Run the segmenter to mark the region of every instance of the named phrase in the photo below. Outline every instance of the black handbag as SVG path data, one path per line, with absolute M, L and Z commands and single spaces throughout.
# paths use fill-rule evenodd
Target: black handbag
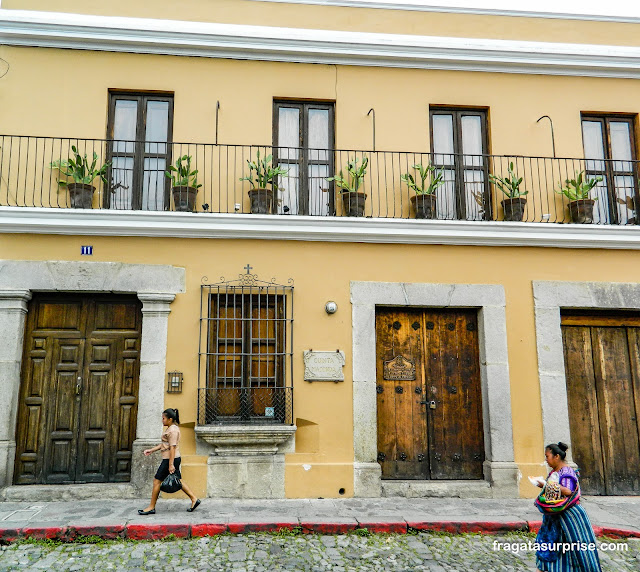
M 171 473 L 164 479 L 160 487 L 161 491 L 168 493 L 174 493 L 182 489 L 182 484 L 179 476 L 175 473 Z

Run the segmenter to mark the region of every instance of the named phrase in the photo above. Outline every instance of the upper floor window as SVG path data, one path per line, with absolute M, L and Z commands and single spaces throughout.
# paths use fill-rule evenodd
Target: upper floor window
M 589 178 L 600 176 L 604 180 L 594 189 L 592 197 L 597 199 L 594 209 L 594 222 L 617 224 L 637 224 L 635 214 L 638 204 L 638 165 L 635 144 L 634 117 L 618 115 L 602 115 L 582 114 L 582 128 L 584 152 L 586 161 L 586 173 Z
M 107 208 L 142 210 L 165 210 L 169 208 L 169 180 L 164 176 L 171 160 L 171 149 L 173 114 L 173 96 L 167 95 L 120 93 L 112 92 L 110 96 L 108 131 L 108 139 L 113 140 L 109 150 L 109 159 L 112 163 L 110 177 L 115 193 L 107 193 L 105 200 Z
M 289 169 L 288 176 L 282 178 L 279 186 L 283 189 L 280 193 L 277 209 L 279 213 L 314 215 L 327 215 L 334 212 L 332 193 L 328 192 L 329 184 L 325 179 L 333 175 L 334 119 L 334 105 L 330 103 L 275 101 L 273 126 L 274 162 L 285 169 Z
M 433 107 L 430 110 L 431 134 L 431 145 L 434 165 L 445 170 L 445 184 L 437 190 L 437 208 L 438 218 L 445 219 L 481 220 L 491 218 L 488 172 L 488 157 L 487 111 L 483 109 L 464 109 Z

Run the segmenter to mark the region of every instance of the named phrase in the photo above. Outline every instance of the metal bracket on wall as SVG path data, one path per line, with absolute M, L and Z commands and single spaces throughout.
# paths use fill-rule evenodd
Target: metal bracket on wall
M 373 130 L 373 142 L 372 149 L 374 153 L 376 148 L 375 142 L 376 140 L 376 127 L 375 112 L 374 108 L 372 108 L 368 111 L 367 116 L 373 114 L 372 118 L 373 120 L 372 128 Z

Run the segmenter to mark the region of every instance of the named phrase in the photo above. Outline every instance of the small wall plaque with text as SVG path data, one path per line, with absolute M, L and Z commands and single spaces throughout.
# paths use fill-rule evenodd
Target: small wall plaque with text
M 343 367 L 345 364 L 345 355 L 343 351 L 322 351 L 304 350 L 303 355 L 305 368 L 304 373 L 304 380 L 309 381 L 332 381 L 337 382 L 344 381 Z

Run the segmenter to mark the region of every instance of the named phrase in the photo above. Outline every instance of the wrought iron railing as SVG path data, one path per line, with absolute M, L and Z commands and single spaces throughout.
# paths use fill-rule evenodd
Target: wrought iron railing
M 637 224 L 639 161 L 492 155 L 464 155 L 409 152 L 310 149 L 247 145 L 227 145 L 60 138 L 0 135 L 0 206 L 110 209 L 117 210 L 192 210 L 197 213 L 244 213 L 259 212 L 279 215 L 350 216 L 393 218 L 433 218 L 445 220 L 521 220 L 525 222 L 591 222 L 595 224 Z M 73 178 L 61 176 L 55 162 L 86 156 L 91 164 L 95 154 L 95 171 L 105 164 L 104 178 L 84 179 L 88 187 L 60 186 L 58 181 L 73 183 Z M 287 173 L 276 177 L 277 189 L 248 193 L 253 186 L 242 178 L 249 175 L 248 163 L 269 158 L 271 167 L 279 167 Z M 432 195 L 416 194 L 402 178 L 410 173 L 421 188 L 420 174 L 413 166 L 430 164 L 442 173 L 442 182 Z M 192 176 L 175 190 L 164 172 L 181 157 L 190 157 L 190 171 L 197 170 L 197 193 L 186 188 L 194 183 Z M 560 194 L 561 187 L 582 173 L 584 181 L 600 178 L 594 189 L 571 207 L 569 195 Z M 503 202 L 506 197 L 497 179 L 510 179 L 510 166 L 516 180 L 522 177 L 519 200 Z M 358 185 L 349 180 L 348 167 L 359 169 L 366 160 L 367 166 Z M 348 184 L 364 194 L 347 193 L 331 178 L 342 173 Z
M 293 424 L 293 387 L 267 388 L 214 387 L 210 388 L 199 388 L 198 393 L 198 425 L 227 424 L 282 424 L 289 425 Z

